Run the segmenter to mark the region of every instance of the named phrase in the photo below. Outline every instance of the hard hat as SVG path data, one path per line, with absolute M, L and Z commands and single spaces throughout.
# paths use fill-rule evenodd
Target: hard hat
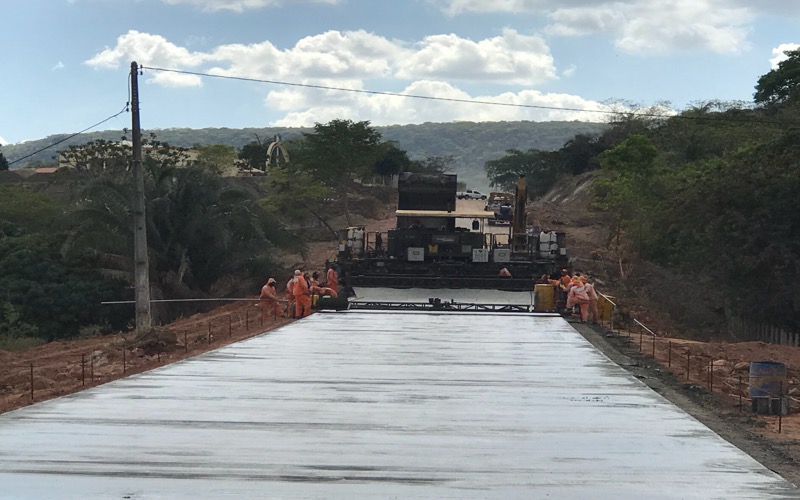
M 294 275 L 302 275 L 302 274 L 301 270 L 298 269 L 294 271 Z

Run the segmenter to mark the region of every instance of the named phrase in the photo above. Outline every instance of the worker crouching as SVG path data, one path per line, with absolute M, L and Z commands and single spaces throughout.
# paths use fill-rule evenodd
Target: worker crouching
M 580 317 L 582 322 L 586 322 L 588 318 L 590 297 L 584 284 L 577 276 L 572 281 L 567 296 L 566 306 L 568 310 L 572 309 L 575 305 L 579 306 L 580 312 Z

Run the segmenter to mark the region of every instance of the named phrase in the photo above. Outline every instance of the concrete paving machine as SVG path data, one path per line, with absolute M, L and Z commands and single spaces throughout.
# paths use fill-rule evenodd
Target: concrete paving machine
M 398 200 L 396 227 L 385 233 L 367 232 L 363 226 L 351 227 L 340 231 L 337 262 L 341 282 L 351 287 L 489 289 L 512 291 L 531 291 L 539 278 L 545 274 L 554 276 L 569 263 L 565 234 L 561 232 L 537 232 L 527 226 L 526 213 L 527 192 L 524 176 L 517 184 L 510 224 L 504 227 L 488 227 L 488 220 L 495 217 L 494 211 L 456 209 L 457 176 L 453 174 L 430 174 L 402 173 L 398 181 Z M 499 277 L 498 272 L 503 266 L 510 271 L 512 277 Z

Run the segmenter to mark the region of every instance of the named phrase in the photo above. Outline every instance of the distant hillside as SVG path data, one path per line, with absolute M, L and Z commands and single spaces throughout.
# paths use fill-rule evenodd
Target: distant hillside
M 532 148 L 547 150 L 556 150 L 577 134 L 597 134 L 604 128 L 604 124 L 580 122 L 521 122 L 487 122 L 427 123 L 419 125 L 399 125 L 375 128 L 380 131 L 385 139 L 397 142 L 400 148 L 406 150 L 412 159 L 420 159 L 430 156 L 452 156 L 455 160 L 453 171 L 470 187 L 488 191 L 489 183 L 485 176 L 484 165 L 486 161 L 501 158 L 508 149 L 526 150 Z M 258 138 L 264 140 L 280 134 L 285 141 L 312 129 L 274 128 L 247 128 L 241 129 L 219 128 L 190 129 L 186 128 L 149 130 L 143 134 L 156 133 L 157 139 L 176 146 L 189 147 L 196 145 L 225 144 L 240 148 Z M 12 168 L 22 168 L 32 164 L 51 163 L 55 158 L 58 150 L 66 149 L 70 145 L 79 145 L 98 139 L 117 141 L 125 134 L 120 129 L 81 134 L 12 166 Z M 68 137 L 67 133 L 21 144 L 3 146 L 2 151 L 10 163 L 50 144 Z

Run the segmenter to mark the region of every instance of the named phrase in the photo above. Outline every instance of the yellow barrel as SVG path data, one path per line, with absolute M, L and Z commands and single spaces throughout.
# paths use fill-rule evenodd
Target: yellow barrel
M 534 288 L 534 310 L 538 312 L 550 312 L 554 310 L 555 304 L 555 289 L 554 285 L 548 284 L 536 284 Z
M 611 321 L 615 307 L 614 303 L 609 300 L 605 296 L 598 294 L 598 310 L 600 318 L 598 320 L 602 322 Z

